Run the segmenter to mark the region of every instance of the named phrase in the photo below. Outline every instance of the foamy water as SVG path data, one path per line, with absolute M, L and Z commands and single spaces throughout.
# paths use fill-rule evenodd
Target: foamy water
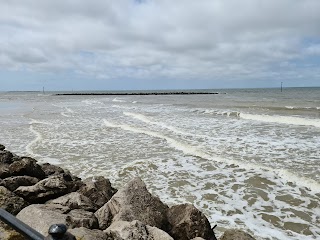
M 258 239 L 316 239 L 320 233 L 320 169 L 320 121 L 320 89 L 290 89 L 281 93 L 276 90 L 249 90 L 222 90 L 228 94 L 218 95 L 166 96 L 123 96 L 119 97 L 97 96 L 60 96 L 19 93 L 0 94 L 1 105 L 0 126 L 0 142 L 16 153 L 34 157 L 42 162 L 49 162 L 63 166 L 82 177 L 102 175 L 110 179 L 115 187 L 120 187 L 134 176 L 141 176 L 150 190 L 169 205 L 187 202 L 194 204 L 207 215 L 212 225 L 218 224 L 217 230 L 218 236 L 226 228 L 241 228 L 251 233 Z

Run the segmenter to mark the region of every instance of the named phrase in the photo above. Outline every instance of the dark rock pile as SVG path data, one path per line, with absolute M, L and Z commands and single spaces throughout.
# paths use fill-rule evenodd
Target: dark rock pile
M 45 236 L 47 236 L 49 227 L 53 224 L 61 223 L 68 226 L 68 232 L 74 235 L 77 239 L 88 240 L 123 240 L 127 239 L 166 240 L 175 239 L 180 240 L 195 239 L 217 240 L 206 216 L 191 204 L 183 204 L 169 207 L 158 198 L 149 193 L 143 181 L 139 178 L 135 178 L 120 190 L 114 189 L 108 179 L 100 176 L 83 180 L 73 175 L 69 171 L 47 163 L 39 165 L 35 159 L 28 157 L 20 157 L 6 150 L 4 146 L 0 144 L 0 207 L 4 209 Z M 0 239 L 6 240 L 21 239 L 25 238 L 0 221 Z M 229 231 L 220 238 L 224 240 L 238 239 L 249 240 L 254 239 L 249 235 L 239 230 Z

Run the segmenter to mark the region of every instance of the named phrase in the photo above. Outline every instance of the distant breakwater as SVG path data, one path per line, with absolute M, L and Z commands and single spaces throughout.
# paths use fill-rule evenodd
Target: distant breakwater
M 199 95 L 220 94 L 225 94 L 227 93 L 209 92 L 185 92 L 181 91 L 183 92 L 141 92 L 125 93 L 121 92 L 117 93 L 62 93 L 56 94 L 54 95 L 59 96 L 63 95 L 63 96 L 67 95 L 71 96 L 76 95 Z

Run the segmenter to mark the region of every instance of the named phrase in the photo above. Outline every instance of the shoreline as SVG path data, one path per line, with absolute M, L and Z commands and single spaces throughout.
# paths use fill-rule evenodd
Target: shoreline
M 152 239 L 157 240 L 217 240 L 214 230 L 216 226 L 211 226 L 206 216 L 192 204 L 186 203 L 175 205 L 170 207 L 158 197 L 151 194 L 140 177 L 135 177 L 119 189 L 113 188 L 107 176 L 97 176 L 85 179 L 81 179 L 63 168 L 47 163 L 40 164 L 34 159 L 30 157 L 19 156 L 7 150 L 5 146 L 0 143 L 0 207 L 14 216 L 35 230 L 41 235 L 45 236 L 54 224 L 63 224 L 70 229 L 65 233 L 80 239 L 89 240 L 93 239 L 100 240 Z M 252 236 L 240 229 L 227 229 L 218 240 L 233 240 L 237 239 L 254 240 Z M 0 240 L 25 239 L 22 235 L 0 221 Z

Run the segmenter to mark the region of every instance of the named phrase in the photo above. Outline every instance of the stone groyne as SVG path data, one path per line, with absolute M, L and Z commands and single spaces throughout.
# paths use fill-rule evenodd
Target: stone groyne
M 98 95 L 96 96 L 103 95 L 110 95 L 115 96 L 120 95 L 118 96 L 137 95 L 202 95 L 221 94 L 225 94 L 227 93 L 209 92 L 190 92 L 186 91 L 174 92 L 167 91 L 169 92 L 116 92 L 118 93 L 113 92 L 95 93 L 83 93 L 79 92 L 69 93 L 64 93 L 54 94 L 57 96 L 72 96 L 85 95 L 83 96 L 92 95 Z
M 103 176 L 97 176 L 93 178 L 81 179 L 73 175 L 69 171 L 48 163 L 40 164 L 34 159 L 29 157 L 20 157 L 6 150 L 4 146 L 0 144 L 0 207 L 14 215 L 19 219 L 43 235 L 47 237 L 49 227 L 53 224 L 65 224 L 68 228 L 68 232 L 79 240 L 133 240 L 137 239 L 154 240 L 186 240 L 190 239 L 199 240 L 217 240 L 214 231 L 205 215 L 191 204 L 181 204 L 170 207 L 148 191 L 144 182 L 138 177 L 134 178 L 119 190 L 113 188 L 109 180 Z M 21 240 L 25 238 L 5 224 L 0 221 L 0 240 Z M 240 230 L 226 230 L 219 240 L 253 240 L 252 236 Z

